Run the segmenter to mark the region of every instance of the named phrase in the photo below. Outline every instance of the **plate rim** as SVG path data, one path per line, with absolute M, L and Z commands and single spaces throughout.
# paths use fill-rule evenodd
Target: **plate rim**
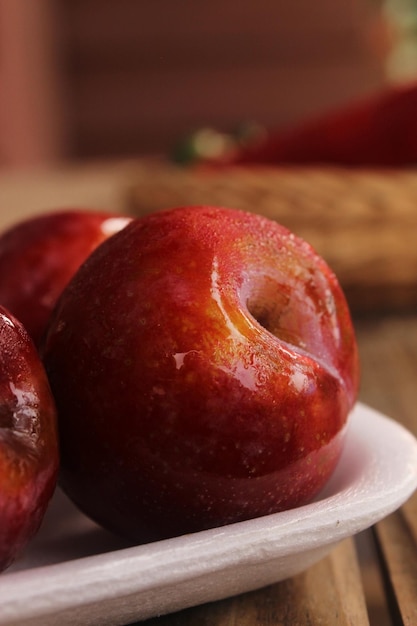
M 117 602 L 118 598 L 146 594 L 150 602 L 173 585 L 186 585 L 198 577 L 209 579 L 235 567 L 260 567 L 268 561 L 287 558 L 316 550 L 318 557 L 336 543 L 371 526 L 401 506 L 417 488 L 417 439 L 400 423 L 359 401 L 351 413 L 347 435 L 351 445 L 353 440 L 361 441 L 368 453 L 365 470 L 354 483 L 364 498 L 359 511 L 357 498 L 346 505 L 346 493 L 353 492 L 348 481 L 344 490 L 331 494 L 332 481 L 343 480 L 343 457 L 320 499 L 295 509 L 174 538 L 51 564 L 32 567 L 16 571 L 7 570 L 0 575 L 0 624 L 11 624 L 10 619 L 41 619 L 58 611 L 82 609 L 107 600 Z M 392 475 L 389 493 L 373 488 L 371 499 L 366 492 L 366 477 L 381 468 L 381 458 L 394 452 L 407 459 L 407 470 L 400 466 L 401 481 Z M 378 426 L 374 432 L 377 441 L 385 441 L 384 449 L 364 441 L 364 417 L 369 431 Z M 351 514 L 346 523 L 339 514 L 347 508 Z M 136 571 L 147 575 L 138 577 L 131 574 Z M 145 617 L 153 616 L 152 605 Z M 203 559 L 210 548 L 210 560 Z M 311 529 L 306 542 L 306 528 Z M 23 592 L 25 603 L 21 602 Z

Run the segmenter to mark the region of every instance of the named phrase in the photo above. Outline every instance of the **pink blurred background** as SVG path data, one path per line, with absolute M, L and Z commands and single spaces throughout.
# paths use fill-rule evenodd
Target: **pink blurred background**
M 370 92 L 401 76 L 401 67 L 412 75 L 414 65 L 398 58 L 399 42 L 407 25 L 396 17 L 394 1 L 362 0 L 212 0 L 204 2 L 191 0 L 0 0 L 0 163 L 3 168 L 23 168 L 67 162 L 137 156 L 169 151 L 179 137 L 202 126 L 230 130 L 241 122 L 256 121 L 268 127 L 282 127 Z

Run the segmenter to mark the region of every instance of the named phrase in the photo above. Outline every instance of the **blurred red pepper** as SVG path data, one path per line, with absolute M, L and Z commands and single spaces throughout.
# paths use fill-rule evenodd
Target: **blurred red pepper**
M 305 122 L 290 130 L 279 132 L 270 132 L 262 139 L 237 150 L 226 158 L 227 163 L 240 164 L 336 164 L 355 167 L 369 166 L 384 167 L 392 167 L 417 164 L 417 83 L 400 86 L 394 86 L 383 92 L 335 111 Z

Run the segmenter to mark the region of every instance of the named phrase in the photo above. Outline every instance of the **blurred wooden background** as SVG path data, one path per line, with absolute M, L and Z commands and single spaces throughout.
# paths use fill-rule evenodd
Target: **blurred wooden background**
M 378 0 L 256 0 L 212 0 L 204 2 L 192 0 L 6 0 L 0 0 L 0 161 L 5 166 L 20 167 L 54 162 L 61 159 L 105 158 L 165 151 L 183 134 L 205 125 L 229 130 L 241 122 L 256 120 L 270 127 L 283 126 L 372 90 L 385 82 L 385 37 Z

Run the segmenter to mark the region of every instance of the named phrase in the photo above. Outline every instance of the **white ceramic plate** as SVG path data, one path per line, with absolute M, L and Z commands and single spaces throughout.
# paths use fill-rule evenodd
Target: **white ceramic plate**
M 27 626 L 124 624 L 240 593 L 271 584 L 300 572 L 321 558 L 339 541 L 369 527 L 400 506 L 417 488 L 417 440 L 396 422 L 359 403 L 352 414 L 344 453 L 331 480 L 316 502 L 293 510 L 202 532 L 135 547 L 125 547 L 115 538 L 98 527 L 78 512 L 60 492 L 56 494 L 40 532 L 19 561 L 0 576 L 0 624 Z

